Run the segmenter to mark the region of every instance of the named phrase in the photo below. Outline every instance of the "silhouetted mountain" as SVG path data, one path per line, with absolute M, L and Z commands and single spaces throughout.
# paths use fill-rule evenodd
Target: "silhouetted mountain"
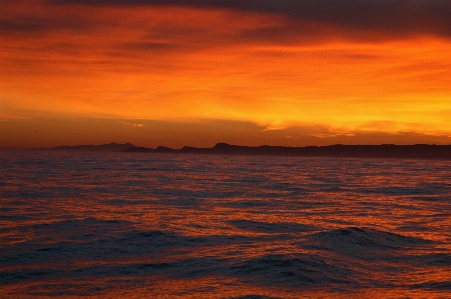
M 155 150 L 155 152 L 162 153 L 169 153 L 178 152 L 178 150 L 173 149 L 166 147 L 162 146 L 158 146 Z
M 327 146 L 315 146 L 297 147 L 275 146 L 264 145 L 252 147 L 248 146 L 232 145 L 225 143 L 218 143 L 214 146 L 210 148 L 200 148 L 185 146 L 180 149 L 174 149 L 163 146 L 159 146 L 155 149 L 143 147 L 139 147 L 129 143 L 122 144 L 110 143 L 111 144 L 95 145 L 59 146 L 53 148 L 43 149 L 34 149 L 37 150 L 80 151 L 89 152 L 99 152 L 103 151 L 116 152 L 125 152 L 134 153 L 138 152 L 151 153 L 166 153 L 201 154 L 217 154 L 240 155 L 269 155 L 292 156 L 313 156 L 348 157 L 403 158 L 440 159 L 444 159 L 451 160 L 451 145 L 429 145 L 425 144 L 407 145 L 395 145 L 391 144 L 375 145 L 345 145 L 339 144 Z
M 154 149 L 143 147 L 131 146 L 133 147 L 129 147 L 122 151 L 125 152 L 155 152 L 155 149 Z
M 128 148 L 135 148 L 136 146 L 130 143 L 120 144 L 118 144 L 113 142 L 109 144 L 95 145 L 88 145 L 66 146 L 59 146 L 52 148 L 38 148 L 33 150 L 48 150 L 69 151 L 83 151 L 90 152 L 97 151 L 95 152 L 101 151 L 105 151 L 112 152 L 117 151 L 117 152 L 126 150 Z
M 144 152 L 167 153 L 221 154 L 258 155 L 306 156 L 319 156 L 342 157 L 360 157 L 397 158 L 410 158 L 433 159 L 451 159 L 451 145 L 428 145 L 424 144 L 408 145 L 395 145 L 391 144 L 375 145 L 345 145 L 339 144 L 328 146 L 316 146 L 296 147 L 274 146 L 265 145 L 255 147 L 232 145 L 225 143 L 218 143 L 211 148 L 198 148 L 186 146 L 179 150 L 160 146 L 156 149 L 137 147 L 130 147 L 124 150 L 124 152 Z

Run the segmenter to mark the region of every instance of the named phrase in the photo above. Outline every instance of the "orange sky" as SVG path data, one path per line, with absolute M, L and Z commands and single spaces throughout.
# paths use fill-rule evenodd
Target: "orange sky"
M 0 148 L 22 148 L 117 142 L 129 142 L 143 146 L 212 146 L 218 141 L 246 145 L 268 144 L 297 146 L 335 144 L 426 143 L 451 144 L 451 1 L 341 0 L 218 1 L 94 0 L 3 0 L 0 5 Z

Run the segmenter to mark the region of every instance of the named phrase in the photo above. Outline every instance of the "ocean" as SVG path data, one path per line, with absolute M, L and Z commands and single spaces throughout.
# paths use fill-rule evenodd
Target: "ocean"
M 130 153 L 86 153 L 47 151 L 2 151 L 0 155 L 0 298 L 43 298 L 47 297 L 80 298 L 301 298 L 451 298 L 451 161 L 425 160 L 219 155 Z

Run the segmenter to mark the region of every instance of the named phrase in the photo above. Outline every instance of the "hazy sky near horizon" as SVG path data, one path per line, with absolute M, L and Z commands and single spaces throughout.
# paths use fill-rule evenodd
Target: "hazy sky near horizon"
M 423 143 L 451 144 L 451 0 L 275 0 L 217 1 L 195 0 L 1 0 L 0 5 L 0 148 L 21 148 L 117 142 L 129 142 L 144 146 L 211 146 L 220 141 L 245 145 L 324 145 L 336 143 L 359 144 L 401 143 Z

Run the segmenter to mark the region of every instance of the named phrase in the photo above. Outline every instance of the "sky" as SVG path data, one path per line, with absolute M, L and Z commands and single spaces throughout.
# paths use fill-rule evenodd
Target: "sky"
M 341 144 L 413 144 L 418 143 L 451 144 L 451 0 L 229 0 L 0 0 L 0 149 L 18 149 L 64 145 L 116 143 L 130 142 L 140 146 L 155 147 L 161 145 L 177 148 L 184 146 L 210 147 L 219 142 L 244 145 L 280 145 L 295 146 Z

